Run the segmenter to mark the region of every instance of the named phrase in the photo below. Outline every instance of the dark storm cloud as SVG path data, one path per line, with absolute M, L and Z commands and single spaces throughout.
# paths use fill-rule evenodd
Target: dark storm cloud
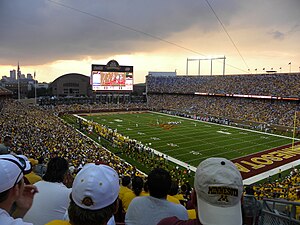
M 76 0 L 57 0 L 53 1 L 41 0 L 0 0 L 0 64 L 11 63 L 21 59 L 24 64 L 40 64 L 62 59 L 79 59 L 85 56 L 101 55 L 105 57 L 114 54 L 125 54 L 137 51 L 149 51 L 159 41 L 141 33 L 137 33 L 131 30 L 104 20 L 101 17 L 163 39 L 168 39 L 173 34 L 179 33 L 192 27 L 202 32 L 211 32 L 220 26 L 204 0 L 153 0 L 149 1 L 133 0 L 116 0 L 112 1 L 102 0 L 92 0 L 88 1 Z M 230 24 L 232 15 L 240 8 L 236 0 L 218 0 L 211 3 L 214 8 L 226 25 Z M 66 4 L 65 8 L 57 3 Z

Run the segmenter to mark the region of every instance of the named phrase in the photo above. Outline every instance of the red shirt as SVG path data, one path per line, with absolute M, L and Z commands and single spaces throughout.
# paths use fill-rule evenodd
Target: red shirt
M 173 216 L 174 217 L 169 217 L 161 220 L 157 225 L 202 225 L 199 220 L 199 219 L 182 220 L 178 219 L 177 217 Z

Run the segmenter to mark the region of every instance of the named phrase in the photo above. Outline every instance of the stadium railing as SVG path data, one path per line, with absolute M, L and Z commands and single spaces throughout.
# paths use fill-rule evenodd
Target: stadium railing
M 263 199 L 261 215 L 259 221 L 258 225 L 300 225 L 300 220 L 296 217 L 300 216 L 296 214 L 296 209 L 300 207 L 300 202 L 293 202 L 285 200 L 275 199 Z

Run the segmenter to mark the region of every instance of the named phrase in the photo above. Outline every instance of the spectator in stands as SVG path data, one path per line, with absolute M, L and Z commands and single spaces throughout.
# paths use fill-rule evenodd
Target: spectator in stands
M 106 225 L 118 208 L 119 181 L 118 174 L 111 167 L 104 165 L 86 164 L 76 176 L 72 188 L 72 192 L 70 196 L 71 200 L 68 210 L 69 222 L 58 220 L 50 222 L 46 225 Z
M 0 156 L 0 223 L 4 225 L 31 225 L 31 223 L 27 223 L 22 220 L 22 218 L 27 212 L 31 206 L 35 193 L 37 193 L 37 188 L 32 185 L 25 185 L 23 179 L 24 173 L 26 173 L 30 165 L 21 158 L 9 154 L 5 154 Z M 9 213 L 13 211 L 12 216 Z
M 131 192 L 130 185 L 131 187 L 131 180 L 130 176 L 126 176 L 128 175 L 124 176 L 123 176 L 121 180 L 120 190 L 119 194 L 119 198 L 122 202 L 123 201 L 123 197 L 125 193 L 130 192 Z
M 25 176 L 30 184 L 35 184 L 37 182 L 42 180 L 42 178 L 34 172 L 34 169 L 38 162 L 38 161 L 31 158 L 29 160 L 32 167 L 32 169 L 30 173 L 25 175 Z
M 125 218 L 125 223 L 128 225 L 155 225 L 162 219 L 171 216 L 175 216 L 183 220 L 188 220 L 187 210 L 181 205 L 172 203 L 166 200 L 169 191 L 171 186 L 171 177 L 169 173 L 165 170 L 160 168 L 156 168 L 149 173 L 148 178 L 148 185 L 150 196 L 140 197 L 134 198 L 130 204 L 127 211 Z
M 4 140 L 1 142 L 4 142 L 0 144 L 0 155 L 3 154 L 8 154 L 10 153 L 10 149 L 12 145 L 12 140 L 11 136 L 6 136 L 2 139 Z
M 134 198 L 140 196 L 146 196 L 149 194 L 143 194 L 142 189 L 143 191 L 144 182 L 142 178 L 138 176 L 136 176 L 132 178 L 132 190 L 128 192 L 125 193 L 123 197 L 122 204 L 124 210 L 127 211 L 129 205 Z
M 208 225 L 242 225 L 241 199 L 243 192 L 243 184 L 241 174 L 235 165 L 230 161 L 224 158 L 209 158 L 200 163 L 196 172 L 194 186 L 195 190 L 192 196 L 193 202 L 197 210 L 197 218 L 193 220 L 182 221 L 178 218 L 174 217 L 165 218 L 158 223 L 158 225 L 199 225 L 203 224 Z
M 44 176 L 46 172 L 46 168 L 47 168 L 44 162 L 44 157 L 39 157 L 38 160 L 38 164 L 34 166 L 33 170 L 38 176 L 42 177 Z
M 33 202 L 33 205 L 24 218 L 25 221 L 30 222 L 36 225 L 43 225 L 48 222 L 52 220 L 59 219 L 63 219 L 67 209 L 70 201 L 69 196 L 71 192 L 71 189 L 67 188 L 64 183 L 65 178 L 68 176 L 68 162 L 63 158 L 59 157 L 55 157 L 50 160 L 47 166 L 47 170 L 43 178 L 45 179 L 34 184 L 38 188 L 39 192 Z

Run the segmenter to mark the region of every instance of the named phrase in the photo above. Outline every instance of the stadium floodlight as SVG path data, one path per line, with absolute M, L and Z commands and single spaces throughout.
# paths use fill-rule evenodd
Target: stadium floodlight
M 188 65 L 190 61 L 198 61 L 198 75 L 200 75 L 200 64 L 201 60 L 210 60 L 211 62 L 211 66 L 210 75 L 212 75 L 213 67 L 213 60 L 223 59 L 223 75 L 225 75 L 225 59 L 226 59 L 225 55 L 223 56 L 210 56 L 202 58 L 192 59 L 187 58 L 186 73 L 187 76 L 188 74 Z

